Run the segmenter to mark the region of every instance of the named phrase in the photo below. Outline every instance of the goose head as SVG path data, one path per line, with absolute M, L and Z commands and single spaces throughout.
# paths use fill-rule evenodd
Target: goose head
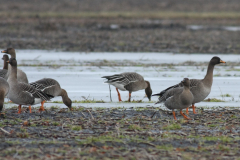
M 12 58 L 15 58 L 16 56 L 15 49 L 13 48 L 7 48 L 6 50 L 0 51 L 3 53 L 10 54 Z
M 222 63 L 227 63 L 219 58 L 220 57 L 215 56 L 210 60 L 210 64 L 214 65 Z

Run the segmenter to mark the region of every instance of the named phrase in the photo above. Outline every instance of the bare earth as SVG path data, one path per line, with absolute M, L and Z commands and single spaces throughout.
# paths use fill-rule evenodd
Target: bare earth
M 18 49 L 55 49 L 68 51 L 95 52 L 163 52 L 186 53 L 239 53 L 240 49 L 240 31 L 227 31 L 221 28 L 224 26 L 240 26 L 240 6 L 237 0 L 228 1 L 226 0 L 221 0 L 217 2 L 204 0 L 203 1 L 191 0 L 179 1 L 175 0 L 165 1 L 152 0 L 148 1 L 144 0 L 138 1 L 131 0 L 115 1 L 106 0 L 78 1 L 57 0 L 53 1 L 44 0 L 40 2 L 27 0 L 21 1 L 1 1 L 0 12 L 0 48 L 5 48 L 11 46 Z M 202 30 L 190 30 L 187 25 L 203 25 L 207 27 Z

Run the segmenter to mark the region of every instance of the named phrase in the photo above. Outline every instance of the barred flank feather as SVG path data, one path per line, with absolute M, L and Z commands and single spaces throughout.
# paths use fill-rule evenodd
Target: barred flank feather
M 28 84 L 24 83 L 21 83 L 20 81 L 19 86 L 20 87 L 22 92 L 26 92 L 31 94 L 34 98 L 39 98 L 46 101 L 50 100 L 51 97 L 40 90 L 39 90 Z
M 100 78 L 107 78 L 105 79 L 109 80 L 104 83 L 109 83 L 109 84 L 113 83 L 117 83 L 122 85 L 125 86 L 133 82 L 142 81 L 144 81 L 144 78 L 140 75 L 138 73 L 132 72 L 125 72 L 121 74 L 117 74 L 110 76 L 104 76 Z

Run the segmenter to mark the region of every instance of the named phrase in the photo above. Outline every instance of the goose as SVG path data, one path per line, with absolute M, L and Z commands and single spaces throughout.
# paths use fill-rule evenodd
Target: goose
M 206 75 L 203 79 L 190 79 L 190 90 L 192 93 L 194 97 L 194 99 L 191 108 L 193 109 L 193 113 L 196 114 L 195 108 L 195 103 L 201 102 L 202 101 L 210 94 L 213 81 L 213 73 L 214 67 L 216 64 L 225 63 L 227 63 L 219 58 L 220 57 L 214 56 L 210 61 L 208 65 L 208 67 Z M 160 97 L 164 95 L 167 91 L 173 88 L 178 88 L 183 86 L 183 84 L 181 83 L 174 85 L 162 91 L 158 94 Z M 189 115 L 188 111 L 188 107 L 186 110 L 187 115 L 188 113 Z
M 8 65 L 7 61 L 9 60 L 9 59 L 8 55 L 3 55 L 2 61 L 3 59 L 4 63 L 3 69 L 0 69 L 0 77 L 1 77 L 7 80 Z
M 9 90 L 9 85 L 7 81 L 3 78 L 0 77 L 0 114 L 1 114 L 3 107 L 4 103 L 4 99 L 7 94 L 8 94 Z
M 26 73 L 19 69 L 17 69 L 17 79 L 19 82 L 28 83 L 28 79 Z M 7 48 L 7 49 L 0 52 L 4 53 L 12 55 L 11 56 L 11 58 L 16 58 L 16 56 L 15 49 L 13 48 Z M 7 78 L 8 78 L 11 72 L 11 65 L 8 69 Z
M 42 102 L 43 101 L 51 100 L 49 99 L 53 97 L 41 91 L 26 83 L 20 82 L 17 79 L 17 62 L 15 58 L 10 58 L 10 60 L 8 61 L 11 66 L 11 72 L 8 78 L 8 82 L 10 87 L 8 95 L 8 98 L 14 103 L 19 104 L 18 108 L 18 112 L 20 115 L 21 111 L 21 106 L 24 105 L 28 105 L 29 107 L 29 112 L 32 113 L 31 109 L 31 105 L 34 105 Z
M 159 97 L 159 101 L 156 103 L 155 104 L 161 103 L 163 102 L 165 106 L 169 109 L 171 109 L 175 120 L 177 120 L 174 109 L 180 109 L 180 113 L 184 118 L 185 119 L 190 120 L 190 118 L 185 115 L 182 111 L 182 109 L 184 109 L 188 107 L 192 104 L 194 98 L 192 93 L 190 90 L 190 81 L 188 78 L 184 78 L 182 82 L 181 80 L 182 87 L 172 88 L 168 90 L 160 97 Z M 159 93 L 154 95 L 151 96 L 159 96 Z
M 37 81 L 30 83 L 30 85 L 39 90 L 40 90 L 45 93 L 52 96 L 53 97 L 61 96 L 64 104 L 71 110 L 72 110 L 72 102 L 70 98 L 69 98 L 67 93 L 66 90 L 62 89 L 60 85 L 56 80 L 49 78 L 44 78 Z M 43 105 L 45 101 L 42 101 L 41 104 L 42 104 L 39 110 L 40 111 L 44 111 L 44 109 Z
M 104 82 L 107 83 L 116 87 L 116 92 L 117 90 L 119 102 L 122 101 L 121 98 L 121 96 L 118 90 L 118 89 L 122 91 L 129 91 L 129 98 L 128 100 L 130 103 L 131 99 L 131 94 L 132 92 L 140 90 L 145 89 L 145 92 L 149 100 L 150 101 L 151 101 L 151 97 L 152 91 L 149 81 L 145 81 L 143 77 L 139 74 L 135 72 L 124 72 L 124 73 L 112 75 L 110 76 L 104 76 L 100 78 L 105 78 L 108 80 Z

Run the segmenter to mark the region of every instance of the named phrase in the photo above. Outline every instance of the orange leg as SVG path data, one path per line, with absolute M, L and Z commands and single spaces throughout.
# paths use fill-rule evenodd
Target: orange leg
M 131 102 L 131 92 L 129 92 L 129 97 L 128 101 Z
M 118 94 L 119 103 L 121 100 L 122 102 L 120 94 L 118 90 L 118 88 L 116 88 L 116 90 Z
M 18 108 L 18 114 L 22 113 L 21 112 L 21 105 L 19 105 Z
M 185 118 L 183 119 L 190 120 L 192 119 L 188 117 L 181 111 L 183 110 L 180 110 L 180 114 Z
M 44 111 L 44 106 L 43 106 L 45 102 L 46 101 L 42 101 L 41 104 L 41 106 L 39 110 L 40 112 L 43 111 Z
M 186 114 L 189 114 L 189 110 L 188 112 L 189 108 L 186 108 Z
M 172 111 L 173 115 L 175 120 L 177 120 L 175 113 L 175 111 Z
M 193 106 L 191 106 L 193 110 L 193 113 L 196 114 L 198 113 L 195 111 L 195 107 L 196 108 L 194 104 L 191 105 Z
M 31 108 L 31 106 L 29 106 L 29 113 L 32 113 Z

